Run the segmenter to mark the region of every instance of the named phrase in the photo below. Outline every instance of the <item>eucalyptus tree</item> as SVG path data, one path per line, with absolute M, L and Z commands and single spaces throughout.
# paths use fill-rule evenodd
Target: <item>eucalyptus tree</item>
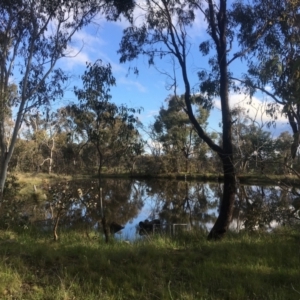
M 223 236 L 227 230 L 231 219 L 235 199 L 236 185 L 236 176 L 233 158 L 232 127 L 232 121 L 229 103 L 229 93 L 231 85 L 229 74 L 229 65 L 238 58 L 243 56 L 248 50 L 238 51 L 228 58 L 234 38 L 235 28 L 232 22 L 226 0 L 215 1 L 211 0 L 204 1 L 194 0 L 185 1 L 181 0 L 147 0 L 144 7 L 140 8 L 144 10 L 144 19 L 138 18 L 139 25 L 131 24 L 124 32 L 119 51 L 121 55 L 120 62 L 130 61 L 141 55 L 147 55 L 150 64 L 157 64 L 157 59 L 168 57 L 172 57 L 179 67 L 184 89 L 185 110 L 198 135 L 213 151 L 217 153 L 222 163 L 224 178 L 224 187 L 219 216 L 208 237 L 209 238 L 218 238 Z M 207 27 L 208 40 L 200 44 L 200 49 L 203 55 L 207 55 L 213 48 L 217 53 L 208 60 L 212 70 L 199 72 L 201 97 L 199 99 L 202 105 L 208 109 L 212 107 L 214 97 L 220 97 L 222 117 L 222 145 L 216 144 L 206 132 L 196 118 L 192 108 L 192 90 L 189 75 L 187 59 L 190 47 L 188 30 L 194 23 L 196 16 L 196 12 L 200 12 Z M 254 44 L 268 23 L 267 16 L 264 24 L 260 24 L 260 29 L 252 35 Z M 176 91 L 178 80 L 174 75 L 168 74 L 174 80 L 172 84 Z M 253 45 L 248 47 L 251 49 Z
M 248 142 L 243 146 L 247 147 L 247 151 L 251 152 L 249 159 L 250 164 L 250 168 L 254 169 L 258 169 L 261 174 L 265 174 L 269 171 L 275 169 L 274 166 L 276 163 L 276 150 L 275 146 L 276 144 L 276 140 L 273 140 L 270 132 L 266 131 L 259 127 L 253 124 L 248 127 L 248 131 L 243 138 Z
M 125 157 L 120 157 L 122 158 L 121 162 L 124 162 L 124 164 L 130 172 L 132 175 L 135 171 L 135 167 L 138 160 L 142 155 L 145 151 L 144 147 L 146 142 L 143 140 L 141 136 L 137 134 L 138 135 L 134 136 L 128 146 Z
M 291 168 L 295 169 L 299 172 L 299 160 L 298 158 L 298 163 L 297 165 L 297 161 L 293 161 L 293 164 L 289 164 L 289 160 L 291 148 L 291 146 L 293 143 L 294 138 L 293 137 L 288 131 L 285 131 L 280 133 L 276 140 L 276 151 L 278 160 L 281 161 L 276 170 L 277 175 L 278 174 L 284 174 L 291 173 Z
M 256 119 L 256 117 L 251 118 L 243 107 L 237 107 L 232 110 L 232 115 L 234 116 L 235 120 L 233 127 L 233 134 L 235 153 L 234 155 L 237 169 L 240 173 L 244 173 L 250 169 L 252 173 L 255 170 L 260 169 L 260 173 L 265 173 L 266 169 L 267 163 L 273 161 L 268 166 L 270 171 L 276 164 L 275 157 L 276 159 L 276 139 L 272 139 L 271 132 L 265 130 L 266 123 Z M 264 108 L 263 106 L 255 112 L 261 112 Z
M 291 157 L 294 159 L 296 155 L 300 140 L 300 104 L 299 100 L 300 96 L 300 58 L 299 54 L 300 46 L 300 25 L 299 21 L 300 13 L 300 1 L 296 0 L 288 1 L 279 1 L 281 0 L 270 1 L 254 0 L 251 5 L 245 4 L 241 1 L 237 3 L 234 10 L 233 17 L 235 24 L 240 27 L 239 42 L 243 49 L 248 48 L 252 43 L 253 34 L 257 29 L 258 24 L 264 23 L 267 15 L 269 22 L 267 30 L 263 31 L 259 42 L 255 44 L 247 58 L 248 66 L 248 71 L 241 81 L 247 88 L 251 96 L 257 90 L 262 91 L 273 100 L 273 105 L 269 104 L 268 113 L 276 120 L 278 107 L 284 115 L 286 115 L 294 135 L 294 140 L 291 146 Z
M 81 1 L 65 0 L 55 0 L 51 1 L 41 0 L 0 0 L 0 108 L 0 200 L 1 200 L 9 162 L 12 156 L 18 133 L 23 121 L 25 114 L 33 108 L 39 107 L 61 97 L 63 93 L 63 86 L 67 78 L 62 69 L 56 67 L 58 61 L 69 54 L 68 46 L 75 33 L 86 25 L 90 23 L 99 12 L 103 13 L 110 19 L 117 18 L 122 9 L 129 10 L 133 7 L 133 1 L 104 0 L 85 0 Z M 9 141 L 5 140 L 5 120 L 8 110 L 13 107 L 16 115 L 14 125 L 13 132 Z M 17 96 L 10 98 L 10 88 L 12 80 L 19 82 Z
M 185 172 L 188 172 L 189 168 L 189 159 L 199 153 L 199 148 L 203 145 L 202 141 L 197 134 L 188 117 L 185 111 L 184 96 L 178 97 L 173 95 L 168 97 L 166 100 L 169 106 L 160 108 L 158 116 L 155 117 L 155 121 L 153 125 L 153 128 L 158 137 L 158 142 L 162 144 L 165 155 L 169 156 L 175 161 L 171 165 L 177 169 L 172 171 L 179 171 L 178 159 L 184 158 L 185 162 Z M 206 127 L 209 112 L 205 110 L 199 105 L 197 105 L 197 97 L 193 97 L 192 102 L 194 109 L 197 113 L 196 117 L 199 123 L 204 127 Z
M 85 141 L 91 143 L 95 146 L 98 158 L 98 174 L 100 179 L 102 167 L 106 164 L 123 156 L 126 156 L 127 151 L 132 150 L 132 144 L 138 141 L 139 134 L 135 127 L 137 120 L 135 114 L 141 110 L 137 109 L 129 108 L 124 105 L 117 106 L 116 104 L 111 102 L 110 88 L 115 84 L 115 79 L 112 74 L 110 65 L 104 65 L 101 60 L 97 60 L 94 64 L 88 63 L 86 71 L 82 76 L 83 88 L 75 88 L 74 92 L 78 99 L 78 104 L 74 104 L 67 108 L 75 117 L 75 121 L 77 125 L 77 131 L 85 134 Z
M 126 155 L 126 152 L 131 149 L 130 144 L 139 134 L 134 125 L 137 121 L 135 114 L 137 111 L 124 105 L 118 106 L 110 101 L 111 99 L 110 91 L 111 87 L 115 85 L 115 79 L 112 74 L 110 65 L 104 65 L 100 59 L 93 63 L 87 63 L 87 69 L 81 77 L 83 85 L 82 88 L 75 88 L 74 92 L 78 99 L 78 104 L 74 104 L 67 109 L 75 115 L 77 120 L 78 130 L 85 133 L 86 137 L 86 141 L 94 145 L 98 158 L 98 188 L 102 221 L 106 242 L 109 242 L 109 227 L 108 229 L 106 218 L 102 204 L 102 180 L 101 173 L 104 163 L 107 163 L 113 159 L 119 158 Z

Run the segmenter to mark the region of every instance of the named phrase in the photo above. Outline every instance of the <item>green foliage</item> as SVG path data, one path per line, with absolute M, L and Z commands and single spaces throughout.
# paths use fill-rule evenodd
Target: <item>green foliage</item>
M 17 177 L 13 174 L 8 174 L 4 189 L 3 198 L 7 200 L 16 199 L 16 197 L 20 191 L 21 187 Z
M 110 92 L 111 86 L 115 85 L 115 79 L 112 74 L 110 65 L 104 65 L 101 60 L 97 60 L 94 64 L 88 63 L 85 73 L 82 77 L 83 83 L 83 88 L 79 89 L 75 87 L 75 93 L 80 103 L 67 106 L 64 110 L 64 114 L 68 115 L 69 122 L 73 122 L 75 128 L 73 130 L 80 138 L 82 144 L 81 149 L 81 154 L 84 154 L 83 159 L 94 167 L 98 165 L 98 173 L 100 174 L 104 165 L 110 165 L 112 168 L 121 158 L 126 160 L 127 154 L 134 160 L 134 156 L 139 156 L 142 152 L 142 147 L 143 143 L 135 126 L 137 122 L 136 114 L 140 112 L 140 108 L 129 108 L 125 105 L 118 106 L 110 101 L 111 97 Z M 94 147 L 96 151 L 91 150 Z
M 196 173 L 222 171 L 216 154 L 209 149 L 195 133 L 196 122 L 205 130 L 209 112 L 213 104 L 212 99 L 219 96 L 220 82 L 219 61 L 217 55 L 213 55 L 208 58 L 211 69 L 199 71 L 200 87 L 201 94 L 169 97 L 167 106 L 162 107 L 151 129 L 156 146 L 152 146 L 152 157 L 143 155 L 145 142 L 136 130 L 138 109 L 131 109 L 124 105 L 118 106 L 111 102 L 110 90 L 115 84 L 115 79 L 111 71 L 111 67 L 98 60 L 94 63 L 87 63 L 87 68 L 82 76 L 83 88 L 75 88 L 75 94 L 81 102 L 77 105 L 69 105 L 54 112 L 46 111 L 43 115 L 31 105 L 24 117 L 24 121 L 28 128 L 21 127 L 20 136 L 16 141 L 15 153 L 10 162 L 10 168 L 17 171 L 38 172 L 49 172 L 51 147 L 55 144 L 53 151 L 53 172 L 73 174 L 77 172 L 95 173 L 99 160 L 99 148 L 106 173 L 126 172 L 149 173 L 153 174 L 186 171 L 186 159 L 189 164 L 189 170 Z M 298 50 L 299 42 L 297 9 L 300 1 L 262 1 L 256 0 L 249 3 L 235 1 L 231 9 L 226 9 L 228 41 L 235 41 L 235 36 L 240 43 L 240 47 L 228 64 L 245 54 L 250 53 L 248 63 L 249 71 L 243 80 L 251 96 L 260 87 L 270 84 L 275 92 L 272 96 L 284 104 L 282 112 L 288 116 L 294 135 L 292 141 L 288 140 L 292 158 L 296 156 L 299 141 L 298 126 L 293 112 L 297 113 L 299 65 Z M 120 47 L 121 61 L 129 61 L 140 55 L 146 55 L 151 63 L 156 63 L 166 56 L 172 55 L 187 75 L 189 71 L 185 65 L 189 41 L 188 30 L 195 20 L 199 10 L 207 20 L 207 32 L 212 38 L 201 42 L 199 49 L 203 55 L 211 54 L 215 47 L 212 28 L 217 25 L 218 10 L 222 7 L 213 6 L 213 15 L 209 16 L 209 10 L 204 10 L 199 1 L 163 1 L 159 8 L 156 1 L 147 1 L 147 11 L 143 24 L 139 27 L 132 25 L 126 29 Z M 280 173 L 285 167 L 272 168 L 273 164 L 286 163 L 287 148 L 275 138 L 272 144 L 270 135 L 249 123 L 241 124 L 234 123 L 236 117 L 231 110 L 235 151 L 234 158 L 238 160 L 236 166 L 242 170 L 243 160 L 248 162 L 248 171 L 255 172 L 260 168 L 254 164 L 268 163 L 270 173 Z M 58 82 L 55 96 L 60 96 L 64 74 L 58 70 L 42 84 L 41 88 L 31 100 L 41 100 L 37 105 L 43 104 L 46 99 L 51 101 L 54 92 L 53 81 Z M 102 5 L 111 20 L 125 9 L 131 11 L 133 3 L 129 1 L 105 0 Z M 5 26 L 8 16 L 4 12 L 11 6 L 11 12 L 17 16 L 21 6 L 28 12 L 32 9 L 23 1 L 2 1 L 1 13 L 5 16 L 2 26 Z M 9 85 L 4 98 L 10 106 L 20 104 L 20 87 Z M 220 154 L 223 139 L 219 133 L 201 135 Z M 267 114 L 275 121 L 278 115 L 278 107 L 271 105 L 267 107 Z M 192 125 L 187 116 L 188 109 L 185 103 L 190 103 L 197 120 Z M 230 78 L 229 85 L 237 93 L 244 92 L 243 87 Z M 30 23 L 28 19 L 23 25 L 28 29 L 23 37 L 27 44 L 32 31 L 28 30 Z M 43 8 L 54 16 L 59 14 L 61 6 L 52 12 L 48 4 Z M 30 78 L 30 87 L 33 88 L 34 79 L 40 78 L 41 74 L 37 71 Z M 67 10 L 75 9 L 80 4 L 66 1 Z M 91 4 L 91 17 L 99 8 L 92 0 Z M 6 38 L 1 35 L 1 47 L 5 47 Z M 18 18 L 14 18 L 16 28 L 22 25 Z M 34 59 L 35 70 L 39 70 L 39 61 Z M 36 43 L 41 46 L 51 42 L 44 40 Z M 41 54 L 43 47 L 37 47 L 37 57 Z M 13 124 L 6 123 L 7 129 L 12 129 Z M 253 155 L 255 151 L 260 155 L 259 159 Z M 43 4 L 39 0 L 33 7 Z M 49 45 L 46 55 L 53 49 Z M 230 57 L 228 42 L 227 52 Z M 66 37 L 62 36 L 64 42 Z
M 300 112 L 298 103 L 300 92 L 299 80 L 300 76 L 299 59 L 299 48 L 300 44 L 299 33 L 299 9 L 300 5 L 299 1 L 263 1 L 257 0 L 250 4 L 246 4 L 241 1 L 235 2 L 232 14 L 233 21 L 240 29 L 238 40 L 243 50 L 251 48 L 251 53 L 247 56 L 248 70 L 242 81 L 251 96 L 256 90 L 260 90 L 270 96 L 274 102 L 280 104 L 282 113 L 286 115 L 288 119 L 294 134 L 299 133 L 299 121 Z M 295 138 L 294 143 L 291 149 L 291 157 L 295 159 L 295 154 L 299 145 L 299 139 Z M 277 115 L 272 108 L 268 113 L 272 119 L 276 120 Z M 257 43 L 253 44 L 253 38 L 258 37 Z M 264 24 L 261 30 L 257 30 L 260 24 Z M 266 86 L 271 87 L 271 91 L 266 89 Z
M 170 171 L 176 172 L 180 170 L 178 163 L 181 159 L 186 160 L 185 172 L 188 172 L 188 167 L 187 163 L 191 156 L 197 156 L 205 147 L 202 140 L 198 136 L 194 128 L 191 124 L 185 109 L 184 96 L 179 97 L 175 96 L 170 96 L 165 100 L 168 104 L 167 108 L 161 107 L 159 114 L 155 119 L 155 123 L 151 126 L 156 137 L 157 142 L 161 144 L 166 158 L 164 159 L 169 159 L 173 162 L 169 165 L 174 167 Z M 209 112 L 202 107 L 199 103 L 201 101 L 196 97 L 191 98 L 196 117 L 199 123 L 204 129 L 206 126 Z
M 115 20 L 123 13 L 128 17 L 134 6 L 134 1 L 107 0 L 97 1 L 76 1 L 64 0 L 63 2 L 54 0 L 50 1 L 39 0 L 35 1 L 15 0 L 11 1 L 1 0 L 0 5 L 0 62 L 0 156 L 0 199 L 2 199 L 2 193 L 6 178 L 8 166 L 12 156 L 17 139 L 19 130 L 22 126 L 25 115 L 35 109 L 39 108 L 63 97 L 66 82 L 69 77 L 62 69 L 56 67 L 58 60 L 70 54 L 67 46 L 76 32 L 92 22 L 93 18 L 100 13 L 104 14 L 107 19 Z M 13 106 L 16 111 L 16 117 L 12 125 L 6 122 Z M 17 88 L 11 84 L 11 78 L 18 78 L 19 84 Z M 52 154 L 49 159 L 50 163 L 49 172 L 51 172 Z
M 232 114 L 235 119 L 235 122 L 233 126 L 233 134 L 235 149 L 235 159 L 237 163 L 237 168 L 240 173 L 247 173 L 252 172 L 255 170 L 260 172 L 263 174 L 282 174 L 287 172 L 285 164 L 287 164 L 291 145 L 293 141 L 293 137 L 288 132 L 284 132 L 277 138 L 273 137 L 269 131 L 265 130 L 263 126 L 258 123 L 247 116 L 245 109 L 239 107 L 232 111 Z

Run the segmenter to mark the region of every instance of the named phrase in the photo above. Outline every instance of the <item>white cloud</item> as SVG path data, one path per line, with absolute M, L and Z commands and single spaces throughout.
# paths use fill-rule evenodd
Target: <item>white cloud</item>
M 159 110 L 148 110 L 146 116 L 144 117 L 149 118 L 150 118 L 159 114 Z
M 264 90 L 265 88 L 265 90 L 270 92 L 272 90 L 271 86 L 265 86 Z
M 158 110 L 149 110 L 143 111 L 142 109 L 142 113 L 137 116 L 139 120 L 143 125 L 145 128 L 149 126 L 151 124 L 153 124 L 154 118 L 156 116 L 160 113 L 159 112 Z M 145 133 L 145 131 L 140 132 L 144 135 Z M 148 132 L 147 134 L 149 135 Z
M 84 66 L 88 60 L 89 62 L 90 60 L 88 53 L 84 51 L 84 50 L 77 47 L 69 46 L 67 50 L 67 58 L 66 56 L 63 60 L 64 69 L 65 68 L 69 70 L 73 69 L 76 66 Z
M 140 92 L 145 93 L 147 89 L 146 88 L 146 87 L 142 85 L 142 84 L 137 81 L 130 80 L 124 77 L 122 77 L 117 79 L 117 84 L 122 84 L 128 86 L 129 90 L 136 89 Z
M 80 46 L 69 46 L 67 50 L 68 55 L 63 60 L 63 64 L 65 69 L 71 70 L 75 67 L 79 66 L 80 67 L 85 66 L 87 62 L 94 62 L 98 59 L 101 59 L 105 65 L 108 63 L 111 65 L 113 74 L 122 73 L 122 74 L 126 73 L 126 69 L 120 64 L 115 62 L 105 53 L 99 51 L 99 47 L 95 46 L 93 47 L 89 47 L 86 45 L 82 45 Z
M 231 109 L 239 107 L 244 108 L 245 110 L 246 115 L 253 120 L 254 120 L 262 124 L 266 122 L 271 120 L 271 119 L 270 115 L 267 115 L 266 110 L 268 108 L 268 104 L 274 102 L 268 101 L 261 101 L 259 98 L 255 97 L 250 98 L 249 96 L 242 94 L 230 94 L 229 97 L 230 107 Z M 277 114 L 277 118 L 276 122 L 282 123 L 286 123 L 288 121 L 287 120 L 284 115 L 283 116 L 280 112 Z M 214 100 L 215 108 L 220 109 L 221 109 L 221 105 L 220 100 Z
M 72 39 L 72 44 L 78 45 L 82 44 L 81 45 L 91 50 L 95 50 L 99 49 L 99 46 L 107 45 L 107 41 L 106 43 L 102 38 L 101 40 L 101 33 L 100 35 L 101 27 L 98 25 L 93 25 L 95 26 L 90 26 L 84 30 L 77 31 L 74 35 Z
M 68 47 L 66 51 L 66 56 L 63 60 L 64 67 L 70 70 L 77 66 L 85 66 L 87 62 L 92 62 L 99 58 L 104 57 L 103 60 L 110 62 L 112 66 L 114 64 L 109 61 L 107 56 L 103 53 L 99 53 L 99 49 L 108 44 L 100 37 L 100 25 L 93 25 L 86 28 L 75 33 L 70 44 L 69 43 Z M 119 70 L 119 67 L 114 68 Z
M 146 153 L 150 153 L 155 154 L 161 153 L 163 149 L 163 147 L 161 143 L 153 140 L 151 139 L 147 139 L 146 148 Z

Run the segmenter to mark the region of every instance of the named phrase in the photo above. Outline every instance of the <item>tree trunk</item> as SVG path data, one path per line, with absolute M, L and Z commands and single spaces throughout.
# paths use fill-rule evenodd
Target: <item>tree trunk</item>
M 248 156 L 244 158 L 242 162 L 241 168 L 241 172 L 244 173 L 246 172 L 247 167 L 249 163 L 249 159 Z
M 185 172 L 188 173 L 189 166 L 188 162 L 188 158 L 186 155 L 185 162 Z
M 220 208 L 220 214 L 207 239 L 222 237 L 227 230 L 232 219 L 233 207 L 235 199 L 236 185 L 236 181 L 235 170 L 233 162 L 233 152 L 231 128 L 232 127 L 230 107 L 229 106 L 229 82 L 227 66 L 227 54 L 231 43 L 227 43 L 227 0 L 221 0 L 217 1 L 209 0 L 206 1 L 208 5 L 207 10 L 199 6 L 208 23 L 208 33 L 212 38 L 215 47 L 217 52 L 218 66 L 218 71 L 213 64 L 213 70 L 219 77 L 219 90 L 215 92 L 219 95 L 221 100 L 223 129 L 223 133 L 222 137 L 223 143 L 223 147 L 216 144 L 210 136 L 206 134 L 204 130 L 195 117 L 192 106 L 191 91 L 187 68 L 187 55 L 189 47 L 186 42 L 186 33 L 184 27 L 184 21 L 178 32 L 174 24 L 172 16 L 173 12 L 169 10 L 169 1 L 163 0 L 159 6 L 155 3 L 159 8 L 164 10 L 164 26 L 168 21 L 168 32 L 165 37 L 163 30 L 161 32 L 159 27 L 157 31 L 162 36 L 161 40 L 149 37 L 145 43 L 151 44 L 151 42 L 163 41 L 175 56 L 180 66 L 185 89 L 184 97 L 185 103 L 185 111 L 188 115 L 193 126 L 199 136 L 220 158 L 222 163 L 224 176 L 224 188 Z M 148 53 L 152 57 L 155 52 L 151 49 Z M 127 40 L 119 51 L 123 52 L 123 47 L 127 45 Z M 126 61 L 127 54 L 121 60 Z M 176 86 L 176 81 L 174 78 L 174 86 Z M 138 40 L 138 45 L 143 44 Z
M 131 175 L 133 175 L 135 167 L 136 161 L 136 159 L 133 159 L 133 160 L 132 164 L 131 169 L 130 173 L 131 171 Z
M 4 153 L 4 155 L 1 155 L 1 159 L 0 166 L 1 170 L 0 171 L 0 201 L 1 203 L 3 199 L 3 195 L 5 183 L 7 175 L 8 166 L 9 160 L 7 156 L 7 153 Z
M 1 158 L 0 165 L 0 201 L 4 200 L 3 199 L 3 192 L 8 170 L 8 165 L 13 153 L 19 129 L 21 126 L 23 120 L 24 112 L 23 112 L 25 104 L 25 100 L 23 99 L 22 99 L 17 116 L 14 127 L 13 132 L 9 145 L 8 146 L 4 138 L 5 134 L 4 123 L 5 121 L 3 117 L 4 116 L 1 116 L 0 121 L 0 139 L 1 155 L 0 160 Z
M 50 174 L 52 173 L 53 159 L 53 154 L 55 146 L 54 136 L 52 139 L 52 147 L 50 149 L 50 153 L 49 166 L 48 173 Z
M 232 162 L 229 158 L 224 158 L 222 162 L 223 163 L 224 177 L 223 195 L 222 196 L 220 208 L 219 215 L 215 223 L 208 236 L 208 240 L 214 239 L 218 239 L 222 238 L 227 231 L 232 220 L 232 217 L 235 199 L 236 189 L 236 178 L 235 173 L 234 166 Z
M 97 141 L 96 146 L 99 157 L 98 178 L 99 197 L 100 203 L 100 208 L 101 222 L 105 238 L 105 242 L 108 243 L 110 239 L 110 232 L 107 225 L 104 209 L 103 205 L 102 192 L 102 177 L 101 173 L 103 164 L 103 155 L 100 148 L 99 141 Z
M 106 220 L 105 216 L 103 216 L 101 222 L 102 225 L 105 238 L 105 242 L 108 243 L 109 241 L 110 235 L 110 231 L 108 226 Z
M 229 86 L 227 60 L 227 13 L 226 0 L 220 0 L 219 12 L 215 15 L 215 7 L 212 0 L 209 0 L 209 22 L 211 29 L 211 34 L 215 44 L 217 52 L 219 69 L 220 71 L 220 94 L 223 128 L 222 134 L 223 146 L 223 151 L 218 153 L 222 161 L 224 177 L 223 197 L 222 195 L 219 215 L 216 222 L 208 235 L 208 239 L 220 239 L 227 231 L 232 218 L 236 189 L 236 176 L 233 161 L 232 127 L 231 114 L 229 104 Z M 216 16 L 218 20 L 214 20 Z

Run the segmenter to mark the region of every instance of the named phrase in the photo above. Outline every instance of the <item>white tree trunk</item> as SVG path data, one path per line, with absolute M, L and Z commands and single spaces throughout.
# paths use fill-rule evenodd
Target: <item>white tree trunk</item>
M 52 139 L 52 146 L 50 150 L 50 154 L 49 167 L 48 171 L 50 175 L 52 173 L 53 159 L 53 154 L 55 146 L 54 136 Z

